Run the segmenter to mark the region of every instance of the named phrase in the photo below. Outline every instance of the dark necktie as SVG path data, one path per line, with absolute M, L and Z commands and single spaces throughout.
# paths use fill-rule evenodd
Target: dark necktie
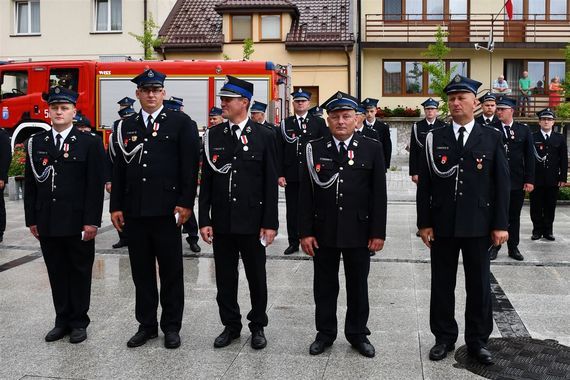
M 147 129 L 149 132 L 153 130 L 153 120 L 152 115 L 149 115 L 147 121 Z
M 341 141 L 339 144 L 339 159 L 342 161 L 344 159 L 347 154 L 346 146 L 344 142 Z
M 239 129 L 239 125 L 234 125 L 236 124 L 232 125 L 232 133 L 236 141 L 238 141 L 239 140 L 238 133 L 237 133 L 240 128 Z
M 489 119 L 485 119 L 486 123 L 486 124 L 490 124 L 491 122 L 491 120 Z
M 549 140 L 549 134 L 546 134 L 545 137 L 545 141 L 548 142 Z
M 464 133 L 466 130 L 466 128 L 462 126 L 462 127 L 459 128 L 458 145 L 459 149 L 462 150 L 463 150 L 464 144 Z
M 362 130 L 358 130 L 357 133 L 360 135 L 362 135 Z
M 508 138 L 510 133 L 510 126 L 506 125 L 504 125 L 504 128 L 507 139 Z
M 58 133 L 56 136 L 56 146 L 58 151 L 61 150 L 62 144 L 61 145 L 62 141 L 62 137 L 61 134 Z
M 303 123 L 304 119 L 303 117 L 299 117 L 298 120 L 299 125 L 299 129 L 301 129 L 302 131 L 303 127 Z

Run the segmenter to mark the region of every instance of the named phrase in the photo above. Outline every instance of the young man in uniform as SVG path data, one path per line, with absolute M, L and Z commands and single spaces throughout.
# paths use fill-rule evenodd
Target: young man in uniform
M 479 101 L 481 105 L 482 113 L 475 119 L 479 124 L 494 127 L 500 129 L 502 124 L 496 114 L 496 97 L 492 92 L 488 92 L 480 97 Z
M 362 104 L 366 110 L 366 117 L 365 126 L 371 127 L 377 131 L 379 138 L 379 140 L 382 144 L 384 154 L 386 169 L 390 168 L 391 157 L 392 151 L 392 143 L 390 137 L 390 128 L 388 124 L 384 122 L 377 119 L 376 114 L 378 109 L 378 105 L 379 99 L 367 98 L 362 102 Z

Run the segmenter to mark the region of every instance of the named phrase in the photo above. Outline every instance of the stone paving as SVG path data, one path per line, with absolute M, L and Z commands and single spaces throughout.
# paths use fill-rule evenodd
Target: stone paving
M 430 272 L 428 251 L 415 235 L 415 190 L 408 177 L 406 166 L 401 171 L 388 172 L 389 197 L 387 238 L 385 249 L 373 258 L 369 280 L 371 341 L 378 351 L 374 359 L 366 359 L 353 350 L 344 338 L 343 325 L 346 301 L 342 271 L 338 313 L 340 331 L 336 343 L 321 356 L 308 355 L 308 348 L 315 335 L 312 290 L 312 260 L 300 253 L 286 257 L 282 253 L 288 243 L 284 234 L 285 204 L 281 194 L 280 209 L 281 233 L 268 251 L 269 325 L 266 329 L 268 344 L 265 350 L 255 351 L 249 346 L 249 332 L 244 328 L 240 339 L 224 349 L 213 349 L 213 340 L 222 329 L 215 300 L 216 291 L 211 247 L 201 242 L 202 253 L 193 255 L 184 241 L 185 311 L 181 334 L 182 345 L 177 351 L 163 348 L 163 336 L 135 349 L 126 348 L 126 342 L 137 329 L 134 313 L 134 291 L 126 249 L 115 250 L 110 247 L 118 239 L 106 215 L 96 243 L 97 253 L 94 268 L 88 341 L 73 346 L 65 340 L 47 344 L 42 338 L 53 325 L 54 315 L 48 278 L 38 244 L 24 225 L 22 200 L 7 202 L 8 226 L 0 251 L 0 379 L 40 378 L 93 379 L 220 379 L 316 379 L 368 378 L 373 379 L 479 379 L 456 363 L 453 354 L 441 362 L 431 362 L 427 357 L 434 340 L 429 329 L 429 294 Z M 512 318 L 512 331 L 522 331 L 537 339 L 553 339 L 570 346 L 570 206 L 559 207 L 555 224 L 556 242 L 530 241 L 531 226 L 528 205 L 523 207 L 520 249 L 527 260 L 519 263 L 509 259 L 503 249 L 491 268 L 499 289 L 513 306 L 509 316 L 496 314 L 495 318 L 501 327 Z M 463 272 L 459 269 L 456 316 L 462 332 L 465 297 Z M 242 267 L 240 273 L 240 303 L 244 317 L 249 310 L 249 295 Z M 493 337 L 500 337 L 509 332 L 495 325 Z M 465 344 L 461 335 L 457 345 Z

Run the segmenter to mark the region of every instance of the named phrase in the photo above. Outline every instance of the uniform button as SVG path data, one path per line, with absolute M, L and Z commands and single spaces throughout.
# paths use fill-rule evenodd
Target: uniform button
M 341 197 L 344 195 L 341 193 L 338 195 Z
M 145 151 L 143 151 L 143 154 L 147 154 L 148 153 L 145 149 Z
M 463 156 L 461 159 L 460 157 L 460 161 L 464 161 L 464 160 Z
M 340 169 L 338 170 L 341 170 L 342 172 L 343 168 L 342 166 L 338 168 Z
M 237 170 L 233 170 L 234 175 L 236 172 L 237 174 Z
M 343 179 L 340 179 L 339 182 L 342 183 L 344 182 Z
M 235 156 L 234 155 L 233 160 L 236 160 L 238 158 Z
M 237 186 L 237 184 L 233 184 L 233 187 L 236 188 Z
M 56 198 L 54 198 L 53 197 L 52 202 L 56 202 Z
M 145 182 L 146 182 L 147 179 L 146 178 L 142 178 L 142 181 Z
M 53 187 L 54 189 L 58 187 L 56 186 L 55 184 Z
M 58 160 L 54 160 L 54 163 L 58 163 Z
M 342 211 L 344 209 L 341 207 L 339 207 L 339 211 Z
M 238 200 L 235 198 L 233 198 L 232 201 L 235 202 Z
M 148 138 L 144 138 L 144 141 L 147 142 L 148 140 Z
M 459 195 L 462 196 L 464 194 L 461 192 L 459 192 Z
M 147 165 L 148 164 L 143 164 L 143 168 L 144 166 L 146 169 Z
M 463 184 L 463 181 L 461 180 L 458 182 L 461 184 Z
M 462 169 L 460 169 L 460 172 L 464 172 L 464 170 Z

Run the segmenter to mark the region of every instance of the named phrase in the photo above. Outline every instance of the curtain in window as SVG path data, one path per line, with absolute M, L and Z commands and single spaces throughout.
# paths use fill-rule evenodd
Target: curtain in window
M 444 15 L 444 1 L 442 0 L 427 0 L 426 13 L 427 19 L 430 20 L 442 20 Z
M 423 1 L 421 0 L 406 0 L 406 18 L 409 20 L 420 20 L 422 19 L 423 7 Z
M 281 27 L 280 15 L 261 15 L 262 33 L 262 39 L 279 39 L 281 36 L 280 26 Z
M 17 4 L 16 2 L 17 8 L 17 32 L 20 33 L 29 33 L 28 17 L 29 5 L 28 3 L 18 2 Z
M 122 0 L 111 0 L 111 30 L 115 31 L 123 29 L 122 28 Z
M 387 20 L 401 20 L 402 10 L 402 0 L 384 0 L 384 10 L 383 8 L 384 15 L 384 19 Z
M 38 2 L 31 2 L 31 32 L 34 33 L 40 33 L 40 3 Z
M 104 31 L 108 30 L 108 0 L 96 0 L 96 31 Z

